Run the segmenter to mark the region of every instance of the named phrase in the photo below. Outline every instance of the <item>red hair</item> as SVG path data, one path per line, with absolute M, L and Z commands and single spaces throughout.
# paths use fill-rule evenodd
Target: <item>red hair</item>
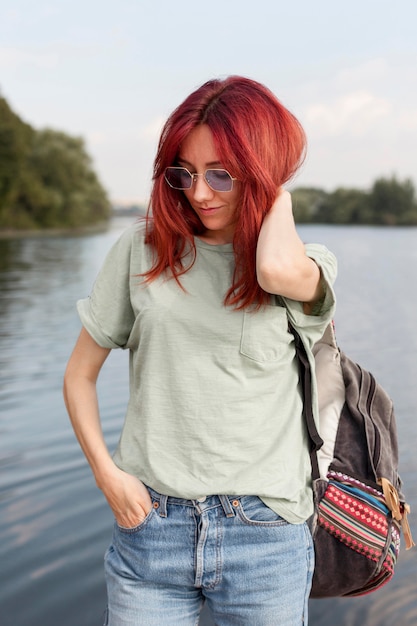
M 264 85 L 246 78 L 232 75 L 224 80 L 210 80 L 192 93 L 171 115 L 163 128 L 154 165 L 153 184 L 147 220 L 147 241 L 155 250 L 154 266 L 145 274 L 146 280 L 153 280 L 169 269 L 176 280 L 192 266 L 183 266 L 182 260 L 190 243 L 195 255 L 194 236 L 204 233 L 204 227 L 182 192 L 170 188 L 164 179 L 165 168 L 176 163 L 181 144 L 190 132 L 199 125 L 207 124 L 212 133 L 216 150 L 224 167 L 241 182 L 241 200 L 233 242 L 235 257 L 235 270 L 231 287 L 225 296 L 225 304 L 243 308 L 254 304 L 258 306 L 269 301 L 269 296 L 257 283 L 255 265 L 257 240 L 264 217 L 271 207 L 281 186 L 293 176 L 303 161 L 306 143 L 304 131 L 298 121 Z

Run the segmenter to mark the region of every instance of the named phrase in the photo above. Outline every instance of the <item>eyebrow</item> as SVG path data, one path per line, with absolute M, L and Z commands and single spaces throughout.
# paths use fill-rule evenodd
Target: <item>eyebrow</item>
M 177 160 L 179 164 L 180 163 L 185 164 L 192 168 L 194 168 L 194 165 L 186 160 L 180 157 L 179 156 Z M 221 162 L 219 161 L 212 161 L 214 162 L 209 162 L 204 165 L 207 167 L 222 166 Z

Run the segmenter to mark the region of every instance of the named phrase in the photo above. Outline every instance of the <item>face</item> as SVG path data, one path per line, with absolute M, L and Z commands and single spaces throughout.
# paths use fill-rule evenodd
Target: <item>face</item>
M 183 191 L 192 208 L 198 216 L 206 229 L 201 238 L 211 244 L 220 244 L 232 242 L 237 218 L 237 210 L 240 193 L 240 186 L 238 181 L 234 181 L 233 189 L 229 192 L 223 192 L 213 191 L 208 185 L 203 176 L 197 176 L 190 190 Z M 220 161 L 214 145 L 212 133 L 209 127 L 203 124 L 191 131 L 181 146 L 177 165 L 185 167 L 192 173 L 203 174 L 207 168 L 221 168 L 225 167 Z

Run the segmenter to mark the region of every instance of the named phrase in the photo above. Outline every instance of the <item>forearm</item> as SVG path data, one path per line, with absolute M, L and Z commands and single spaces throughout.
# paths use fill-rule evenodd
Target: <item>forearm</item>
M 98 345 L 83 327 L 76 343 L 65 372 L 63 393 L 67 410 L 76 436 L 96 479 L 97 483 L 101 488 L 105 474 L 113 469 L 114 465 L 105 442 L 101 426 L 96 386 L 97 380 L 102 367 L 110 351 Z
M 97 379 L 102 366 L 110 351 L 99 346 L 90 336 L 86 330 L 82 329 L 68 364 L 64 378 L 64 396 L 65 402 L 75 434 L 90 465 L 98 486 L 103 492 L 119 524 L 128 527 L 133 527 L 144 518 L 151 508 L 151 502 L 149 492 L 139 479 L 124 472 L 116 466 L 110 455 L 102 432 L 96 386 Z
M 95 477 L 97 484 L 101 488 L 106 475 L 114 469 L 114 465 L 103 436 L 99 413 L 98 402 L 95 383 L 80 375 L 74 375 L 70 373 L 66 374 L 64 382 L 64 399 L 74 432 Z
M 312 302 L 321 296 L 320 282 L 320 272 L 315 262 L 306 256 L 304 245 L 296 230 L 292 212 L 291 199 L 289 192 L 282 191 L 273 206 L 266 216 L 263 223 L 258 240 L 256 262 L 257 278 L 260 285 L 265 291 L 303 302 Z

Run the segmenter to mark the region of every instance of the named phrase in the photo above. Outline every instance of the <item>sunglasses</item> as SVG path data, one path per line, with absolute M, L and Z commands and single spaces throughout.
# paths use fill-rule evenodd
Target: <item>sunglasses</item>
M 204 174 L 190 173 L 185 167 L 167 167 L 165 171 L 165 179 L 169 186 L 178 190 L 184 190 L 191 189 L 193 184 L 198 176 L 204 176 L 205 181 L 210 188 L 214 191 L 221 192 L 228 192 L 232 191 L 234 181 L 238 179 L 232 177 L 225 169 L 207 169 Z

